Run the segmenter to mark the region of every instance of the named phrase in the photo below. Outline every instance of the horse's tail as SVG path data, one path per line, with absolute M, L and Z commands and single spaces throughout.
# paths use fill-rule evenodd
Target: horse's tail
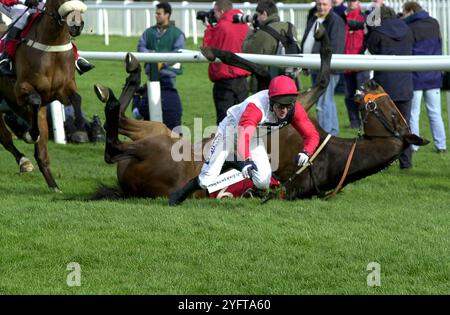
M 91 200 L 116 200 L 125 199 L 126 197 L 125 193 L 123 191 L 120 187 L 108 187 L 104 185 L 101 185 L 90 199 Z

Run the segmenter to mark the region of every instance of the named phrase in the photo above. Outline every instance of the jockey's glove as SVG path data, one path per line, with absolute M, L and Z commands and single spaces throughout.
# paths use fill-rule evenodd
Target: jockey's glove
M 308 163 L 309 159 L 309 154 L 305 151 L 299 152 L 296 158 L 296 164 L 301 167 Z
M 19 0 L 19 4 L 20 3 L 30 8 L 35 7 L 39 5 L 39 0 Z
M 244 177 L 245 178 L 251 178 L 252 176 L 252 172 L 254 171 L 258 171 L 256 164 L 252 160 L 248 159 L 244 162 L 244 166 L 242 169 L 242 174 Z

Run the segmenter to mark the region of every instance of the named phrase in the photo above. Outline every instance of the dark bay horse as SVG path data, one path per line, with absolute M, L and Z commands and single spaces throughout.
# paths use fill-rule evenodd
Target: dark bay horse
M 285 142 L 285 146 L 279 145 L 284 154 L 280 154 L 280 166 L 276 173 L 281 181 L 286 183 L 287 199 L 304 198 L 316 195 L 323 196 L 335 189 L 342 179 L 340 187 L 376 173 L 386 168 L 397 159 L 402 151 L 412 144 L 420 146 L 427 145 L 429 141 L 410 133 L 409 126 L 389 96 L 385 92 L 382 87 L 373 80 L 369 80 L 358 91 L 355 98 L 363 118 L 363 125 L 364 135 L 351 139 L 332 137 L 317 156 L 309 168 L 297 176 L 293 175 L 299 170 L 292 162 L 292 158 L 297 151 L 292 149 L 303 145 L 303 141 L 292 127 L 282 129 L 280 137 Z M 318 125 L 317 121 L 313 121 L 320 134 L 320 144 L 328 136 Z M 347 165 L 347 172 L 344 174 Z
M 43 13 L 36 20 L 18 48 L 15 57 L 16 79 L 0 77 L 0 96 L 9 105 L 8 109 L 1 108 L 2 113 L 11 111 L 26 122 L 28 129 L 23 135 L 24 140 L 30 143 L 35 143 L 35 159 L 49 187 L 55 191 L 60 192 L 59 188 L 51 172 L 48 154 L 48 133 L 46 105 L 57 99 L 64 104 L 72 104 L 75 110 L 76 126 L 83 124 L 81 112 L 81 96 L 76 92 L 77 88 L 75 81 L 75 55 L 70 37 L 80 36 L 84 24 L 81 15 L 86 9 L 86 5 L 79 0 L 47 0 Z M 0 118 L 0 142 L 15 156 L 18 163 L 24 156 L 13 145 L 11 135 L 5 124 L 3 117 Z
M 341 187 L 375 173 L 387 167 L 398 158 L 399 154 L 410 144 L 425 145 L 428 141 L 410 133 L 408 125 L 390 98 L 379 85 L 372 81 L 368 81 L 355 97 L 363 116 L 364 136 L 352 139 L 331 137 L 307 171 L 295 176 L 297 169 L 293 161 L 303 141 L 290 125 L 280 130 L 280 159 L 279 168 L 275 173 L 282 182 L 286 183 L 286 199 L 306 198 L 316 195 L 321 196 L 337 186 L 348 164 L 348 171 Z M 130 53 L 127 57 L 127 70 L 130 75 L 118 101 L 109 88 L 99 85 L 94 88 L 99 99 L 105 103 L 107 142 L 105 150 L 105 161 L 109 163 L 118 163 L 117 173 L 120 189 L 100 189 L 95 198 L 121 198 L 134 196 L 145 197 L 156 197 L 167 196 L 172 192 L 180 188 L 189 180 L 198 175 L 202 162 L 194 160 L 192 150 L 190 160 L 177 162 L 172 159 L 171 148 L 180 139 L 162 124 L 157 122 L 139 121 L 127 118 L 124 113 L 133 91 L 139 87 L 140 66 Z M 133 142 L 123 142 L 118 139 L 118 133 L 128 136 Z M 327 136 L 316 122 L 322 142 Z M 206 192 L 196 192 L 195 197 L 206 197 Z M 348 159 L 354 144 L 353 158 Z M 270 142 L 268 146 L 270 152 Z

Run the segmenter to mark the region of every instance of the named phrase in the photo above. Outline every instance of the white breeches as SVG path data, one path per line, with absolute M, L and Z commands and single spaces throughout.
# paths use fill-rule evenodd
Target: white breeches
M 1 4 L 0 5 L 0 11 L 10 18 L 12 23 L 17 20 L 17 21 L 14 26 L 15 27 L 22 30 L 22 29 L 26 26 L 29 15 L 38 11 L 34 8 L 30 8 L 28 11 L 24 12 L 27 8 L 26 6 L 21 4 L 17 4 L 12 6 L 8 6 Z M 41 2 L 38 6 L 38 8 L 42 9 L 45 3 L 46 2 Z
M 219 125 L 218 129 L 205 162 L 201 170 L 199 177 L 200 186 L 204 189 L 215 180 L 220 173 L 223 165 L 226 160 L 233 160 L 236 150 L 237 128 L 237 124 L 231 116 L 226 116 Z M 257 171 L 253 172 L 252 181 L 258 189 L 266 189 L 270 187 L 271 171 L 271 167 L 266 149 L 263 140 L 254 136 L 250 143 L 250 150 L 251 156 L 258 169 Z

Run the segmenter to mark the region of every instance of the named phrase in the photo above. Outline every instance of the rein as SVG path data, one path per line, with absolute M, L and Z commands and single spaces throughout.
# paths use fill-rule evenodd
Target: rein
M 356 148 L 357 138 L 356 138 L 354 143 L 353 143 L 345 166 L 344 171 L 340 180 L 337 186 L 334 190 L 334 191 L 326 195 L 325 198 L 327 200 L 335 196 L 340 190 L 341 189 L 346 177 L 347 176 L 350 165 L 353 158 L 353 155 Z
M 31 39 L 23 38 L 23 42 L 28 46 L 44 52 L 64 52 L 69 51 L 73 49 L 73 45 L 71 41 L 65 44 L 59 45 L 46 45 Z M 44 5 L 43 9 L 37 8 L 35 9 L 43 15 L 48 16 L 60 26 L 62 26 L 65 21 L 58 13 L 51 12 L 51 13 L 47 12 L 46 6 Z
M 323 149 L 331 138 L 333 136 L 329 133 L 324 140 L 315 152 L 309 161 L 299 169 L 292 175 L 283 183 L 281 183 L 280 187 L 284 187 L 289 183 L 293 181 L 296 177 L 304 171 L 304 170 L 313 165 L 313 162 L 318 155 Z M 265 203 L 275 197 L 275 193 L 269 193 L 262 201 L 261 203 Z

